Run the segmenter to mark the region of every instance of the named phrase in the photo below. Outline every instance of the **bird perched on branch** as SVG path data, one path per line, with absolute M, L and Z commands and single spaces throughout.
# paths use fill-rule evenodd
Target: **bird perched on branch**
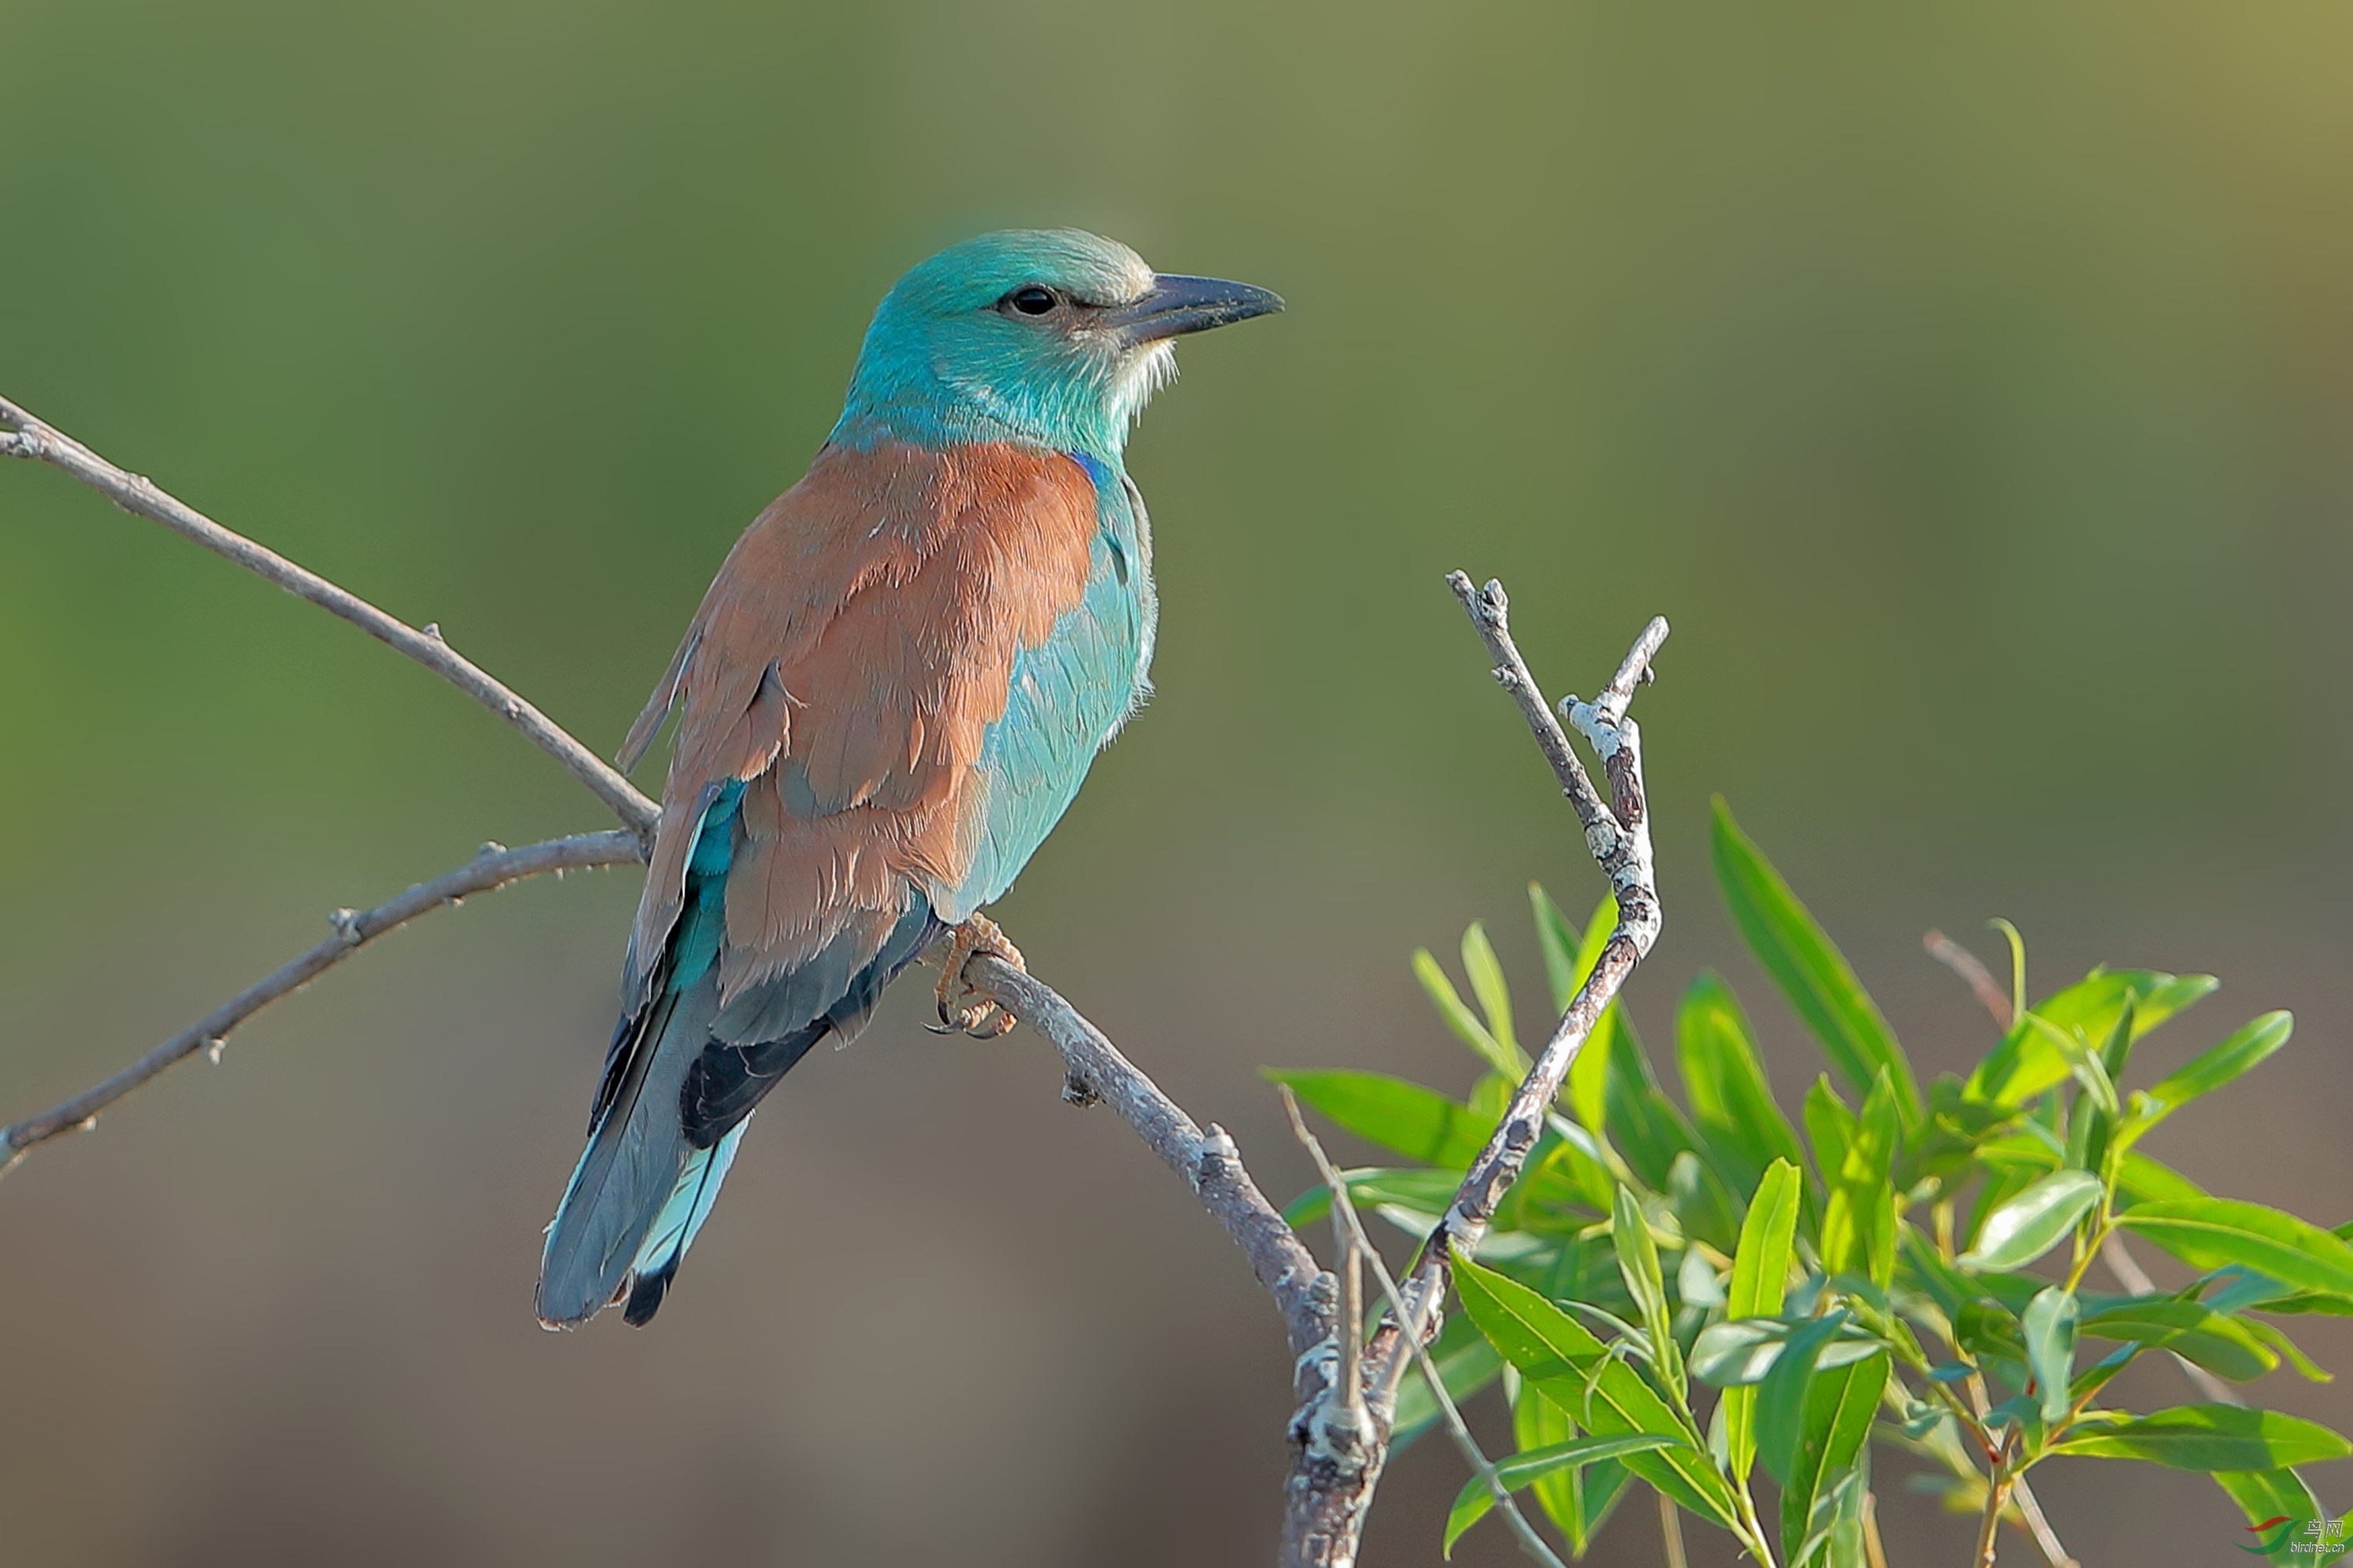
M 1129 425 L 1174 372 L 1174 338 L 1282 309 L 1272 292 L 1219 279 L 1156 274 L 1123 244 L 1062 229 L 994 233 L 952 247 L 913 268 L 887 294 L 868 330 L 839 420 L 804 478 L 760 514 L 730 552 L 619 755 L 632 767 L 674 708 L 679 725 L 648 878 L 624 967 L 622 1014 L 593 1106 L 587 1145 L 547 1234 L 536 1313 L 548 1327 L 573 1325 L 617 1302 L 632 1325 L 649 1321 L 710 1210 L 755 1103 L 821 1038 L 854 1038 L 889 982 L 927 948 L 946 947 L 937 998 L 943 1024 L 987 1036 L 1012 1026 L 992 1005 L 965 1005 L 961 970 L 976 950 L 1019 960 L 980 909 L 1002 895 L 1072 800 L 1092 761 L 1145 698 L 1157 614 L 1146 510 L 1122 461 Z

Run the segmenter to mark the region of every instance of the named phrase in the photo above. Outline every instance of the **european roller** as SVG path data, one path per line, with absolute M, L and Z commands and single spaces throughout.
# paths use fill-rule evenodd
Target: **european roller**
M 1156 274 L 1128 247 L 1081 231 L 993 233 L 950 247 L 913 268 L 887 293 L 869 327 L 839 418 L 804 477 L 759 515 L 728 554 L 619 755 L 632 767 L 674 709 L 678 725 L 648 878 L 624 964 L 622 1012 L 592 1107 L 587 1144 L 547 1233 L 536 1311 L 548 1327 L 574 1325 L 617 1303 L 633 1325 L 651 1319 L 714 1202 L 756 1103 L 820 1039 L 853 1039 L 892 978 L 935 942 L 948 946 L 938 997 L 944 1025 L 999 1033 L 1011 1020 L 951 992 L 973 951 L 1019 957 L 979 911 L 1004 893 L 1071 802 L 1092 762 L 1145 698 L 1157 616 L 1147 512 L 1122 456 L 1131 423 L 1174 372 L 1174 338 L 1282 309 L 1274 293 L 1230 281 Z

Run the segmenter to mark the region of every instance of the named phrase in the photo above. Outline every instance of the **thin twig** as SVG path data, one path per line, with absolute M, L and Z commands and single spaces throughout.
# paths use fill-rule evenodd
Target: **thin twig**
M 1677 1506 L 1663 1491 L 1656 1493 L 1666 1568 L 1689 1568 Z
M 469 863 L 363 913 L 339 909 L 329 917 L 332 934 L 112 1076 L 50 1110 L 0 1129 L 0 1147 L 11 1165 L 34 1144 L 94 1125 L 98 1113 L 170 1067 L 201 1050 L 216 1053 L 232 1031 L 267 1005 L 300 988 L 379 936 L 431 911 L 512 882 L 553 871 L 635 863 L 640 859 L 639 840 L 628 830 L 613 830 L 557 839 L 512 849 L 489 844 Z
M 2011 999 L 1973 953 L 1937 930 L 1931 929 L 1924 936 L 1923 946 L 1929 954 L 1958 975 L 1968 986 L 2002 1031 L 2008 1032 L 2014 1023 Z
M 660 809 L 617 771 L 526 700 L 448 647 L 436 630 L 419 631 L 326 579 L 210 520 L 146 479 L 118 467 L 4 397 L 0 397 L 0 427 L 15 434 L 0 437 L 0 456 L 38 458 L 104 494 L 127 511 L 166 526 L 230 561 L 344 619 L 449 681 L 533 741 L 597 795 L 629 829 L 649 838 Z
M 2049 1523 L 2025 1478 L 2022 1474 L 2017 1479 L 2013 1490 L 2012 1500 L 2025 1521 L 2028 1529 L 2051 1568 L 2080 1568 L 2079 1564 L 2066 1551 Z
M 1528 1555 L 1555 1568 L 1566 1566 L 1531 1525 L 1465 1423 L 1426 1346 L 1417 1343 L 1412 1347 L 1417 1362 L 1443 1414 L 1450 1434 Z M 1291 1087 L 1283 1084 L 1281 1094 L 1296 1137 L 1310 1156 L 1331 1194 L 1336 1223 L 1345 1227 L 1350 1250 L 1370 1261 L 1391 1312 L 1402 1321 L 1408 1310 L 1395 1279 L 1365 1233 L 1345 1180 L 1306 1125 Z M 1356 1389 L 1356 1402 L 1361 1405 L 1362 1389 Z

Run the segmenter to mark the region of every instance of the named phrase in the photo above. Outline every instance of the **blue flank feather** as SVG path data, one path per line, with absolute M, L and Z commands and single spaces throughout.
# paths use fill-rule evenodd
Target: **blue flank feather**
M 1097 489 L 1099 522 L 1088 586 L 1080 605 L 1058 618 L 1046 643 L 1021 652 L 1013 664 L 1006 711 L 985 733 L 978 763 L 990 785 L 972 863 L 938 917 L 952 925 L 1002 896 L 1073 800 L 1094 756 L 1149 694 L 1145 676 L 1155 634 L 1157 604 L 1149 574 L 1149 523 L 1120 469 L 1080 456 Z

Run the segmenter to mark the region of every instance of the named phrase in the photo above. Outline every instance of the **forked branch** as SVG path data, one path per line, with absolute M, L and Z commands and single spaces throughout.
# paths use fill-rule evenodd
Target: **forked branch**
M 1661 916 L 1642 773 L 1639 728 L 1627 715 L 1635 689 L 1651 679 L 1651 663 L 1669 632 L 1663 618 L 1649 623 L 1596 701 L 1564 699 L 1559 714 L 1587 739 L 1603 763 L 1609 798 L 1599 793 L 1511 637 L 1507 597 L 1497 581 L 1478 589 L 1459 571 L 1447 579 L 1491 654 L 1495 679 L 1514 697 L 1584 828 L 1587 847 L 1611 883 L 1618 916 L 1605 947 L 1461 1185 L 1402 1286 L 1402 1307 L 1392 1310 L 1373 1338 L 1365 1363 L 1376 1433 L 1365 1455 L 1319 1454 L 1302 1436 L 1319 1429 L 1315 1411 L 1305 1407 L 1293 1424 L 1296 1454 L 1286 1517 L 1286 1563 L 1351 1563 L 1385 1461 L 1399 1381 L 1440 1329 L 1454 1253 L 1472 1254 L 1485 1236 L 1501 1200 L 1522 1172 L 1580 1047 L 1659 933 Z

